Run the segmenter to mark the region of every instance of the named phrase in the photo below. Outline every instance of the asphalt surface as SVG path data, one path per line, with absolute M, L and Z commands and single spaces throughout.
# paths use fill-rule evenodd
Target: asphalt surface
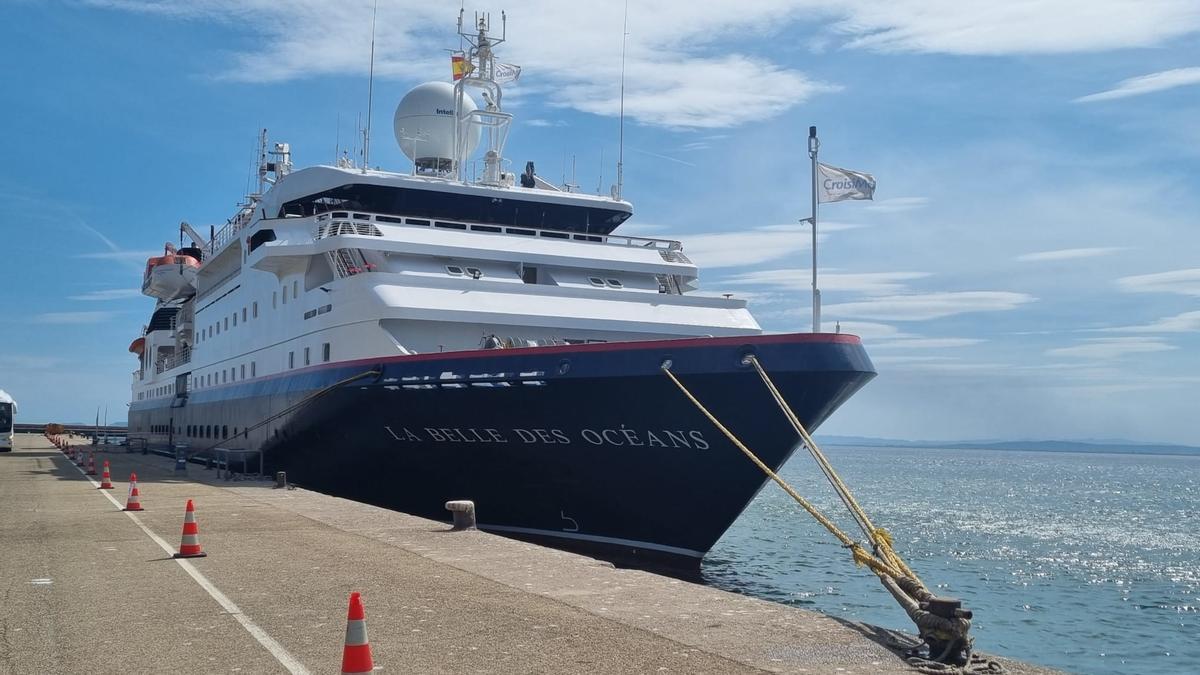
M 213 673 L 340 672 L 349 592 L 361 591 L 376 669 L 382 672 L 451 673 L 666 673 L 806 672 L 855 673 L 913 672 L 883 642 L 888 636 L 880 629 L 638 571 L 617 569 L 592 559 L 477 532 L 449 532 L 444 524 L 303 490 L 276 490 L 271 483 L 228 481 L 196 464 L 178 476 L 167 459 L 121 452 L 97 453 L 97 463 L 110 459 L 115 488 L 109 493 L 123 506 L 130 471 L 137 471 L 143 511 L 130 518 L 42 436 L 21 435 L 14 453 L 0 455 L 0 673 Z M 178 549 L 187 498 L 195 503 L 205 557 L 179 564 L 163 547 Z M 1050 672 L 1024 664 L 1003 661 L 1009 673 Z

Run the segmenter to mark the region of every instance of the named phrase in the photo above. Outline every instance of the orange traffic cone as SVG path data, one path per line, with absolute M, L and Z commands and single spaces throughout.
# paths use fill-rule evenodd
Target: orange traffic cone
M 130 485 L 127 500 L 127 504 L 123 511 L 142 511 L 144 510 L 140 503 L 140 496 L 137 481 L 136 473 L 131 473 L 129 481 Z
M 88 462 L 87 475 L 96 475 L 96 468 L 94 455 L 94 451 L 89 453 Z
M 103 464 L 103 468 L 101 484 L 98 489 L 114 489 L 111 479 L 109 461 L 106 459 Z M 94 472 L 94 457 L 93 459 L 93 474 Z
M 180 549 L 178 553 L 174 554 L 175 558 L 205 557 L 207 554 L 202 551 L 199 541 L 198 527 L 195 516 L 193 501 L 189 499 L 186 506 Z
M 342 664 L 342 671 L 343 675 L 371 673 L 374 669 L 372 656 L 367 634 L 364 609 L 359 592 L 352 592 L 349 601 L 348 616 Z

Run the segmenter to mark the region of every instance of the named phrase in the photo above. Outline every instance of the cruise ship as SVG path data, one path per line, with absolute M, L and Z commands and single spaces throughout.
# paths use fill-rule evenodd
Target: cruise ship
M 396 140 L 412 164 L 410 171 L 383 171 L 348 161 L 294 170 L 288 143 L 261 143 L 260 186 L 221 227 L 180 226 L 181 241 L 146 263 L 142 291 L 157 301 L 149 322 L 128 348 L 139 360 L 133 378 L 128 434 L 156 451 L 246 459 L 308 488 L 436 519 L 447 519 L 446 500 L 473 499 L 481 529 L 648 566 L 695 567 L 767 480 L 663 373 L 667 368 L 771 467 L 780 467 L 800 441 L 753 368 L 751 354 L 765 367 L 803 423 L 814 430 L 875 374 L 859 337 L 824 333 L 765 334 L 740 297 L 699 294 L 699 272 L 679 241 L 616 234 L 633 210 L 616 187 L 610 195 L 588 195 L 544 180 L 530 161 L 519 176 L 508 170 L 502 151 L 513 116 L 502 108 L 503 88 L 519 71 L 495 59 L 503 35 L 492 35 L 486 14 L 464 31 L 460 14 L 459 31 L 467 48 L 453 58 L 455 79 L 418 85 L 400 101 L 393 120 Z

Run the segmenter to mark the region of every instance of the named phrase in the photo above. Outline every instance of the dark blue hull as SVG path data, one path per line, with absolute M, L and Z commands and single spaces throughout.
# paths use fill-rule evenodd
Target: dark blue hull
M 287 470 L 290 479 L 306 487 L 431 518 L 446 520 L 445 501 L 474 499 L 481 528 L 646 564 L 695 566 L 763 485 L 766 478 L 684 397 L 660 369 L 670 359 L 672 372 L 770 467 L 781 466 L 799 440 L 744 356 L 755 352 L 804 423 L 813 430 L 875 374 L 857 337 L 804 334 L 745 338 L 715 338 L 436 354 L 339 364 L 192 393 L 181 407 L 142 401 L 131 407 L 131 437 L 153 424 L 171 427 L 170 442 L 187 443 L 193 451 L 212 445 L 261 450 L 267 468 Z M 246 435 L 240 432 L 292 405 L 296 411 Z M 307 401 L 303 399 L 336 382 L 371 371 L 375 372 Z M 213 420 L 221 422 L 217 439 L 205 437 Z M 162 434 L 146 436 L 153 444 L 168 441 Z

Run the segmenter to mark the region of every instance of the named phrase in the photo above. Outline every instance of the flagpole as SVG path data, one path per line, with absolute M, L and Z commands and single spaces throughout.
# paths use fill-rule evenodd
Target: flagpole
M 810 222 L 812 229 L 812 294 L 813 316 L 812 333 L 819 333 L 821 329 L 820 310 L 820 294 L 817 283 L 817 225 L 818 203 L 818 156 L 819 142 L 815 126 L 810 126 L 809 131 L 808 147 L 811 160 L 812 182 L 812 208 Z

